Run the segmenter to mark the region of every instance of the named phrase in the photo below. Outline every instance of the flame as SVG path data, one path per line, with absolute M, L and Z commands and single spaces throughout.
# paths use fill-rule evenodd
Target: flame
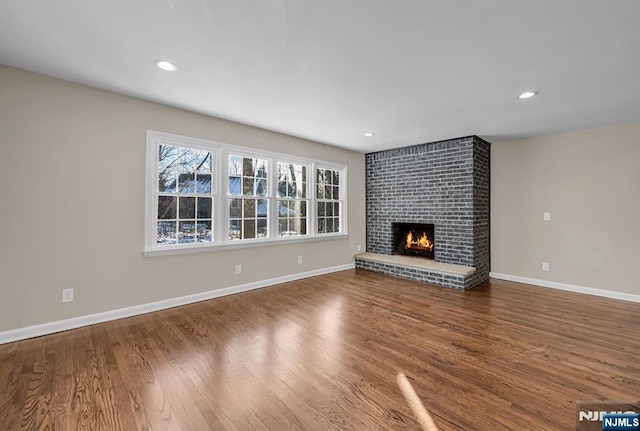
M 406 237 L 406 248 L 410 249 L 412 248 L 417 249 L 417 248 L 421 249 L 425 249 L 429 251 L 433 250 L 433 244 L 428 238 L 426 232 L 422 232 L 422 235 L 414 240 L 413 233 L 409 231 Z
M 418 241 L 418 245 L 422 247 L 429 247 L 431 244 L 425 232 L 424 231 L 422 235 Z

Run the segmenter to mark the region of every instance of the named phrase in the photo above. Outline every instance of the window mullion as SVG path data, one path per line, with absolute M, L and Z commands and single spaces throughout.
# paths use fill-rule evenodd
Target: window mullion
M 228 231 L 230 223 L 229 206 L 230 206 L 229 185 L 229 153 L 226 149 L 220 152 L 220 160 L 218 163 L 218 173 L 219 186 L 217 204 L 217 209 L 216 213 L 218 217 L 218 222 L 216 226 L 216 231 L 218 235 L 218 244 L 224 244 L 228 242 Z
M 278 166 L 279 160 L 274 158 L 269 158 L 270 165 L 270 177 L 268 183 L 269 185 L 268 194 L 270 198 L 269 203 L 268 220 L 269 232 L 269 236 L 271 239 L 275 239 L 279 238 L 278 231 L 279 221 L 278 202 L 279 204 L 278 191 Z
M 307 197 L 309 201 L 307 209 L 308 225 L 308 232 L 310 236 L 315 237 L 317 234 L 315 215 L 316 211 L 315 210 L 317 198 L 316 195 L 316 163 L 312 161 L 309 165 L 310 171 L 308 174 L 307 188 L 308 187 L 307 193 Z

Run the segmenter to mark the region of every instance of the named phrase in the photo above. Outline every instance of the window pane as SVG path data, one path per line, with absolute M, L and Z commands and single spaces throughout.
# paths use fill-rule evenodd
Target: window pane
M 266 178 L 267 176 L 267 161 L 262 159 L 258 159 L 257 161 L 256 159 L 256 165 L 255 176 L 259 178 Z
M 176 173 L 173 169 L 168 169 L 159 172 L 158 187 L 158 192 L 163 192 L 172 193 L 176 191 Z
M 339 177 L 339 171 L 333 171 L 333 179 L 332 183 L 335 185 L 339 185 L 340 184 Z
M 292 218 L 294 219 L 289 219 L 289 231 L 290 235 L 292 235 L 296 236 L 300 234 L 300 219 L 296 218 Z
M 178 244 L 190 243 L 194 243 L 196 239 L 196 225 L 195 220 L 191 220 L 187 221 L 179 221 Z
M 175 171 L 177 158 L 178 154 L 177 147 L 164 145 L 160 145 L 158 155 L 158 192 L 174 192 L 176 188 L 176 173 Z
M 298 197 L 301 198 L 306 198 L 307 190 L 307 183 L 305 182 L 303 182 L 301 186 L 298 190 Z
M 323 202 L 318 202 L 317 207 L 318 205 L 318 216 L 321 217 L 325 216 L 325 203 Z
M 334 208 L 333 216 L 339 216 L 340 214 L 340 204 L 341 203 L 337 202 L 333 204 Z
M 268 232 L 267 219 L 258 219 L 257 222 L 257 237 L 260 238 L 265 238 L 268 236 Z
M 242 221 L 238 219 L 231 219 L 229 223 L 229 239 L 233 240 L 240 239 L 241 239 L 242 235 Z
M 325 209 L 326 207 L 325 214 L 327 216 L 333 216 L 333 203 L 329 203 L 331 202 L 325 204 Z
M 288 227 L 288 223 L 286 218 L 282 218 L 278 220 L 278 232 L 279 236 L 285 236 L 287 235 Z
M 158 219 L 177 219 L 177 198 L 173 196 L 158 196 Z
M 268 204 L 266 199 L 258 199 L 257 202 L 257 206 L 256 210 L 257 214 L 257 217 L 262 218 L 267 217 L 268 213 Z
M 256 201 L 253 199 L 245 199 L 244 202 L 244 218 L 252 218 L 256 217 Z
M 334 218 L 334 232 L 340 232 L 340 219 L 338 218 Z
M 332 187 L 328 185 L 325 187 L 324 193 L 325 199 L 332 199 Z
M 230 218 L 241 218 L 242 216 L 242 199 L 230 199 L 229 210 Z
M 317 198 L 320 199 L 324 199 L 324 186 L 320 184 L 318 184 L 317 187 Z
M 302 174 L 301 181 L 304 183 L 308 182 L 307 181 L 307 168 L 306 166 L 302 166 L 301 172 Z
M 288 206 L 288 202 L 283 200 L 278 200 L 277 204 L 278 206 L 278 216 L 281 217 L 287 217 L 289 209 Z
M 255 238 L 255 234 L 256 224 L 255 220 L 251 219 L 253 220 L 244 220 L 243 227 L 244 225 L 244 238 L 247 239 L 251 239 Z
M 240 195 L 241 193 L 241 177 L 238 177 L 233 176 L 229 177 L 229 194 L 232 195 Z
M 301 207 L 304 202 L 298 201 L 290 201 L 289 204 L 290 212 L 290 216 L 293 217 L 299 217 L 301 214 Z
M 324 186 L 324 170 L 320 169 L 317 169 L 316 172 L 316 181 L 318 185 L 320 185 Z
M 334 232 L 333 228 L 334 226 L 333 222 L 333 218 L 327 218 L 326 221 L 326 232 L 329 233 L 330 233 Z
M 279 181 L 278 184 L 277 193 L 277 197 L 286 197 L 287 195 L 287 183 L 284 181 Z
M 176 243 L 176 221 L 167 222 L 169 221 L 158 221 L 157 224 L 157 245 L 167 245 Z
M 196 197 L 179 197 L 179 219 L 191 219 L 195 218 L 195 211 Z
M 300 234 L 302 235 L 306 235 L 307 233 L 307 220 L 306 218 L 302 218 L 301 220 L 300 218 Z
M 178 177 L 178 191 L 184 193 L 195 193 L 195 173 L 180 173 Z
M 204 151 L 197 151 L 196 156 L 196 169 L 199 174 L 204 174 L 211 173 L 211 153 Z
M 208 194 L 211 193 L 211 174 L 199 174 L 201 173 L 197 174 L 196 191 L 198 193 L 204 194 Z
M 230 155 L 229 158 L 229 175 L 232 176 L 241 176 L 242 172 L 242 159 L 240 156 Z
M 334 200 L 338 200 L 340 199 L 339 194 L 339 186 L 334 186 L 333 189 L 333 198 Z
M 328 169 L 326 169 L 324 173 L 324 180 L 325 184 L 331 184 L 332 180 L 332 171 Z
M 278 162 L 276 167 L 277 177 L 278 180 L 286 181 L 288 178 L 288 166 L 286 163 Z
M 196 150 L 191 149 L 187 148 L 180 148 L 179 152 L 180 156 L 178 160 L 178 168 L 179 172 L 186 173 L 195 173 L 196 169 Z
M 175 165 L 178 153 L 178 148 L 173 146 L 165 145 L 159 145 L 158 160 L 158 166 L 160 172 Z
M 251 158 L 242 158 L 242 164 L 243 168 L 242 175 L 246 177 L 253 177 L 254 175 L 254 168 L 253 159 Z
M 197 223 L 197 242 L 212 242 L 212 224 L 211 220 L 204 220 L 206 221 L 199 220 Z
M 253 194 L 254 179 L 252 178 L 243 178 L 243 187 L 242 194 L 248 196 L 252 196 Z
M 326 228 L 325 219 L 323 218 L 319 218 L 318 221 L 318 233 L 326 233 Z
M 199 197 L 197 201 L 197 218 L 208 219 L 212 218 L 212 198 L 207 198 Z
M 267 185 L 266 180 L 262 179 L 258 179 L 257 181 L 256 179 L 256 186 L 255 195 L 262 196 L 266 196 L 267 194 Z

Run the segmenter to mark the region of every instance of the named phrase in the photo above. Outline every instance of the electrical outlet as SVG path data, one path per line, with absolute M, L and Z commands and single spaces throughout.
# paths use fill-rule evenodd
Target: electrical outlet
M 63 289 L 62 292 L 62 302 L 65 303 L 69 302 L 73 302 L 74 298 L 74 290 L 73 288 L 69 288 L 67 289 Z
M 542 270 L 545 271 L 549 271 L 549 263 L 545 262 L 543 262 L 542 265 Z
M 303 262 L 303 256 L 298 256 L 297 259 L 297 264 L 302 264 Z
M 241 264 L 237 264 L 236 266 L 235 264 L 235 273 L 236 275 L 240 275 L 242 272 L 242 266 Z
M 543 220 L 546 221 L 550 221 L 551 219 L 551 213 L 549 212 L 544 212 L 543 215 Z
M 361 251 L 361 246 L 359 243 L 356 247 L 356 251 L 359 252 Z

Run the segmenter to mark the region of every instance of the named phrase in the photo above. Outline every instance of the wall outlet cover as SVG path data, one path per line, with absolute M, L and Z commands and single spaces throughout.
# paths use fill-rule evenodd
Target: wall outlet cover
M 74 299 L 74 289 L 72 288 L 62 289 L 62 301 L 63 303 L 72 302 Z

